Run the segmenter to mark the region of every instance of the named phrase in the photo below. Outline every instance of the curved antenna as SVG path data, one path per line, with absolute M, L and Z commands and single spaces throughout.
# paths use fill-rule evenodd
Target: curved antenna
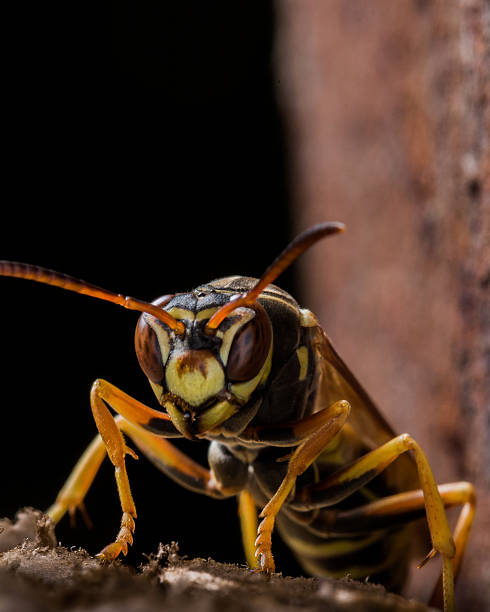
M 223 306 L 212 315 L 205 327 L 206 331 L 214 332 L 223 320 L 236 308 L 242 306 L 248 306 L 254 303 L 257 299 L 262 291 L 271 283 L 305 251 L 322 238 L 345 231 L 345 224 L 338 222 L 326 222 L 314 226 L 308 229 L 296 237 L 280 254 L 266 270 L 251 290 L 244 294 L 239 295 Z
M 78 293 L 87 295 L 122 306 L 125 308 L 151 314 L 167 325 L 178 334 L 183 334 L 185 330 L 183 323 L 177 320 L 160 307 L 137 299 L 108 291 L 97 286 L 64 274 L 38 266 L 23 263 L 8 261 L 0 261 L 0 276 L 12 277 L 30 280 L 57 287 Z

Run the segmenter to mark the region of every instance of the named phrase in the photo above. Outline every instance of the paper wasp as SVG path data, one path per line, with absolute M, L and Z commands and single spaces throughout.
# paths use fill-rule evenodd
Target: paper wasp
M 99 434 L 83 454 L 48 512 L 55 522 L 81 505 L 106 453 L 113 464 L 122 511 L 121 527 L 115 539 L 98 556 L 112 561 L 132 543 L 136 514 L 125 465 L 125 454 L 136 457 L 123 438 L 126 434 L 157 467 L 184 487 L 215 498 L 237 496 L 246 558 L 250 566 L 269 573 L 275 570 L 270 537 L 276 524 L 280 533 L 308 573 L 366 577 L 395 589 L 400 588 L 406 575 L 408 543 L 406 525 L 426 515 L 433 547 L 422 564 L 439 552 L 442 558 L 442 576 L 431 601 L 449 611 L 454 607 L 453 583 L 462 559 L 474 515 L 475 495 L 471 483 L 461 482 L 437 486 L 424 452 L 409 434 L 396 435 L 339 355 L 311 312 L 300 307 L 290 294 L 271 284 L 299 255 L 323 237 L 343 232 L 344 225 L 332 221 L 312 227 L 295 238 L 258 279 L 237 276 L 218 279 L 186 293 L 163 296 L 150 303 L 111 292 L 72 277 L 35 266 L 6 261 L 0 262 L 0 275 L 33 280 L 109 301 L 140 312 L 135 334 L 136 356 L 160 404 L 160 410 L 147 407 L 105 380 L 94 381 L 89 400 Z M 208 439 L 208 470 L 173 446 L 166 438 Z M 453 535 L 448 525 L 444 507 L 463 506 Z M 256 508 L 261 508 L 258 524 Z

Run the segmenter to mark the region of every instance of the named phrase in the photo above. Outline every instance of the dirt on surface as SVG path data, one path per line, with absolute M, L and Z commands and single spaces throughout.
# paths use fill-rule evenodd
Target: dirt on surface
M 252 610 L 285 612 L 295 610 L 306 612 L 320 611 L 324 612 L 371 611 L 423 612 L 429 610 L 425 605 L 388 593 L 380 586 L 346 579 L 290 578 L 278 574 L 268 577 L 236 565 L 218 563 L 210 559 L 187 559 L 179 555 L 177 543 L 159 545 L 157 552 L 148 556 L 148 561 L 137 568 L 129 567 L 120 561 L 105 565 L 82 549 L 68 549 L 58 545 L 51 519 L 39 511 L 27 508 L 18 512 L 15 522 L 0 518 L 0 612 L 43 612 L 60 610 L 102 612 L 150 612 L 154 610 L 204 612 L 233 610 L 239 612 L 247 612 Z

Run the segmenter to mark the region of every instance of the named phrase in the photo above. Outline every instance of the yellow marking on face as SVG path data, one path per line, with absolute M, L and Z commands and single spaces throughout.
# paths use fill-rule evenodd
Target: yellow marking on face
M 181 320 L 195 320 L 195 314 L 192 310 L 185 309 L 178 307 L 173 307 L 167 311 L 169 314 L 176 319 Z
M 238 408 L 239 407 L 225 400 L 206 410 L 202 414 L 199 421 L 199 430 L 203 433 L 218 426 L 237 412 Z
M 306 346 L 300 346 L 296 351 L 297 356 L 299 363 L 300 368 L 299 375 L 299 380 L 301 381 L 305 379 L 308 369 L 308 350 Z
M 207 351 L 196 351 L 179 352 L 171 355 L 165 370 L 165 375 L 167 387 L 170 392 L 180 397 L 191 406 L 198 406 L 218 393 L 223 389 L 225 382 L 224 372 L 218 361 Z
M 234 339 L 238 330 L 242 327 L 254 317 L 254 312 L 250 309 L 242 308 L 238 307 L 233 313 L 233 315 L 239 315 L 239 318 L 225 331 L 221 333 L 222 342 L 219 351 L 221 362 L 226 365 L 231 347 Z
M 170 349 L 170 341 L 168 332 L 164 329 L 162 325 L 157 322 L 155 318 L 151 317 L 147 317 L 146 321 L 155 333 L 157 337 L 160 349 L 162 359 L 162 363 L 165 365 L 169 355 Z
M 164 401 L 163 405 L 177 430 L 185 436 L 187 436 L 186 422 L 181 411 L 176 407 L 174 403 L 169 401 Z
M 213 308 L 208 308 L 200 311 L 196 313 L 195 319 L 196 321 L 200 321 L 208 319 L 220 308 L 217 307 L 211 307 Z
M 253 392 L 261 382 L 265 381 L 268 376 L 269 375 L 272 361 L 272 341 L 271 343 L 269 352 L 263 366 L 257 375 L 251 380 L 231 385 L 230 389 L 234 396 L 243 402 L 247 401 Z
M 159 401 L 163 393 L 163 388 L 161 385 L 154 383 L 150 380 L 148 379 L 153 391 L 158 399 Z

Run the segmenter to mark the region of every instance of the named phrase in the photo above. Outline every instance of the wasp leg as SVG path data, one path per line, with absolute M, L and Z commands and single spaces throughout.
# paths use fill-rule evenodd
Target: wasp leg
M 91 391 L 91 406 L 96 425 L 103 440 L 109 457 L 115 468 L 115 475 L 122 511 L 121 527 L 116 537 L 115 541 L 106 546 L 97 556 L 105 560 L 114 560 L 121 552 L 126 555 L 128 544 L 132 544 L 135 525 L 136 509 L 132 497 L 125 465 L 125 455 L 129 452 L 125 444 L 121 431 L 107 407 L 105 402 L 126 420 L 119 425 L 123 429 L 122 423 L 127 422 L 126 428 L 132 423 L 153 431 L 155 427 L 160 435 L 180 435 L 171 424 L 169 417 L 144 405 L 106 381 L 99 379 L 94 382 Z M 149 434 L 150 439 L 155 437 Z
M 259 561 L 261 569 L 268 573 L 274 572 L 275 568 L 271 547 L 271 536 L 274 526 L 276 517 L 284 502 L 293 488 L 297 478 L 310 466 L 342 428 L 350 412 L 350 404 L 342 399 L 321 412 L 322 418 L 313 431 L 306 427 L 301 431 L 304 441 L 298 446 L 289 459 L 287 473 L 276 492 L 259 515 L 262 520 L 258 528 L 258 536 L 255 543 L 256 549 L 255 556 Z M 301 422 L 295 425 L 297 434 L 302 426 Z
M 302 512 L 293 512 L 294 518 L 316 534 L 327 536 L 333 533 L 337 535 L 344 533 L 351 537 L 364 533 L 379 534 L 381 530 L 405 524 L 423 517 L 426 512 L 423 491 L 419 489 L 389 496 L 350 510 L 339 511 L 332 509 L 310 515 L 304 521 Z M 458 575 L 474 517 L 476 502 L 474 486 L 468 482 L 457 482 L 439 485 L 438 490 L 445 508 L 462 506 L 453 535 L 456 552 L 452 561 L 454 576 Z M 430 606 L 441 607 L 443 603 L 442 575 L 430 599 Z M 292 503 L 297 510 L 300 506 L 297 499 L 306 497 L 302 488 Z M 315 504 L 315 508 L 321 508 L 319 498 Z M 324 506 L 330 504 L 330 500 L 325 499 Z M 430 555 L 418 566 L 421 567 Z M 367 543 L 361 539 L 361 545 Z M 335 543 L 327 545 L 332 548 Z M 311 508 L 311 503 L 307 506 Z
M 250 568 L 258 568 L 258 562 L 255 556 L 255 541 L 257 534 L 258 523 L 256 506 L 252 496 L 246 489 L 240 492 L 238 501 L 239 507 L 239 514 L 241 529 L 243 546 L 247 563 Z
M 223 498 L 229 494 L 215 482 L 210 471 L 204 468 L 182 453 L 166 440 L 148 432 L 128 422 L 122 416 L 118 415 L 113 419 L 119 429 L 131 437 L 140 450 L 160 469 L 179 484 L 191 490 L 217 498 Z M 107 452 L 101 436 L 97 435 L 80 458 L 59 493 L 55 502 L 46 512 L 57 524 L 68 510 L 71 515 L 82 506 L 85 497 Z
M 370 519 L 380 526 L 383 522 L 387 525 L 399 522 L 407 522 L 416 517 L 417 510 L 421 509 L 420 516 L 422 516 L 425 504 L 422 490 L 416 490 L 395 495 L 372 503 L 352 511 L 348 511 L 339 515 L 340 521 L 353 521 L 357 522 Z M 473 485 L 467 482 L 439 484 L 438 489 L 445 508 L 462 505 L 461 510 L 453 534 L 453 538 L 455 545 L 455 555 L 452 561 L 454 580 L 458 576 L 462 560 L 473 522 L 476 504 L 476 495 Z M 430 599 L 429 605 L 435 607 L 442 607 L 444 603 L 444 575 L 442 574 L 439 579 Z M 418 567 L 422 567 L 433 555 L 431 551 Z
M 97 556 L 105 560 L 114 560 L 121 552 L 126 556 L 128 544 L 132 544 L 135 525 L 136 511 L 130 488 L 125 462 L 125 455 L 129 453 L 135 456 L 127 447 L 119 427 L 102 398 L 101 388 L 103 388 L 103 381 L 95 381 L 92 387 L 90 397 L 91 408 L 97 428 L 106 448 L 107 454 L 115 469 L 115 477 L 122 511 L 121 526 L 115 540 L 104 548 Z
M 203 467 L 188 457 L 164 439 L 155 435 L 124 419 L 119 422 L 119 429 L 128 434 L 142 452 L 160 469 L 174 480 L 191 490 L 217 498 L 222 498 L 236 493 L 236 491 L 228 491 L 215 480 L 211 471 Z M 128 515 L 136 517 L 131 512 L 131 496 L 125 470 L 124 462 L 116 464 L 111 455 L 108 447 L 108 453 L 116 468 L 116 478 L 123 514 L 120 531 L 115 541 L 104 548 L 98 556 L 104 559 L 113 559 L 121 553 L 126 554 L 128 543 L 132 544 L 132 534 L 134 530 L 134 524 L 128 523 Z M 102 438 L 104 438 L 104 433 L 96 420 Z
M 58 523 L 67 511 L 73 516 L 77 508 L 81 508 L 85 497 L 99 469 L 102 462 L 106 455 L 106 450 L 102 438 L 98 434 L 87 448 L 75 466 L 58 495 L 55 502 L 46 512 L 52 519 L 54 523 Z
M 132 537 L 136 512 L 129 485 L 124 458 L 128 453 L 137 458 L 135 454 L 126 446 L 121 431 L 129 435 L 145 455 L 163 471 L 172 478 L 187 488 L 213 497 L 220 498 L 237 493 L 227 491 L 214 480 L 212 473 L 195 462 L 179 451 L 171 444 L 161 437 L 148 431 L 148 413 L 154 422 L 159 417 L 165 425 L 164 415 L 141 404 L 109 383 L 99 380 L 94 383 L 91 392 L 91 404 L 99 435 L 95 437 L 78 462 L 59 493 L 55 502 L 47 511 L 56 524 L 68 510 L 72 515 L 77 508 L 82 506 L 84 497 L 89 489 L 106 454 L 108 454 L 115 468 L 116 480 L 123 514 L 120 530 L 114 542 L 105 547 L 99 556 L 105 559 L 114 559 L 122 552 L 126 554 L 128 544 L 132 544 Z M 113 417 L 105 405 L 101 398 L 121 414 Z M 172 436 L 181 434 L 175 430 L 169 430 Z M 129 418 L 135 419 L 140 425 L 129 422 Z M 160 432 L 164 427 L 157 426 Z
M 290 447 L 300 444 L 313 435 L 315 431 L 324 426 L 326 421 L 330 418 L 332 407 L 328 407 L 320 411 L 301 420 L 282 424 L 269 425 L 249 426 L 236 437 L 241 441 L 249 443 L 254 442 L 276 447 Z M 344 403 L 348 406 L 348 401 Z M 337 401 L 335 405 L 340 404 Z
M 214 478 L 213 473 L 190 458 L 165 439 L 149 432 L 123 419 L 119 425 L 121 430 L 131 438 L 142 453 L 159 469 L 179 484 L 190 490 L 215 498 L 222 499 L 236 494 L 236 490 L 229 490 L 224 487 Z
M 309 524 L 315 532 L 327 535 L 333 531 L 337 533 L 346 533 L 371 532 L 375 530 L 388 528 L 413 521 L 423 517 L 426 511 L 423 491 L 419 489 L 389 496 L 350 510 L 340 511 L 333 509 L 326 514 L 313 515 L 314 519 Z M 439 485 L 438 490 L 445 508 L 463 505 L 453 535 L 456 551 L 453 561 L 453 565 L 455 576 L 459 571 L 462 559 L 473 521 L 476 503 L 476 497 L 473 485 L 468 482 L 458 482 Z M 303 497 L 303 490 L 299 490 L 297 498 Z M 294 500 L 291 505 L 298 507 Z
M 108 403 L 112 407 L 114 411 L 123 416 L 127 421 L 138 425 L 151 432 L 166 438 L 177 437 L 184 437 L 174 426 L 169 416 L 160 410 L 153 409 L 133 398 L 112 384 L 102 379 L 97 379 L 93 384 L 91 393 Z
M 297 495 L 292 507 L 298 507 L 295 502 L 299 503 L 303 509 L 319 507 L 337 503 L 362 487 L 402 454 L 411 450 L 414 454 L 422 491 L 424 504 L 433 548 L 429 554 L 428 559 L 439 551 L 443 560 L 443 588 L 444 610 L 454 610 L 454 583 L 453 566 L 456 550 L 447 520 L 442 499 L 427 459 L 421 448 L 409 434 L 401 434 L 377 449 L 368 453 L 344 468 L 339 470 L 319 483 L 304 487 Z
M 471 529 L 474 517 L 476 502 L 476 494 L 473 485 L 467 482 L 445 484 L 439 487 L 443 501 L 448 506 L 459 505 L 463 504 L 459 517 L 454 530 L 453 537 L 456 548 L 456 552 L 453 562 L 453 568 L 455 579 L 458 575 L 464 553 Z M 444 591 L 443 586 L 443 575 L 441 575 L 431 597 L 429 604 L 436 607 L 440 605 L 443 600 Z

